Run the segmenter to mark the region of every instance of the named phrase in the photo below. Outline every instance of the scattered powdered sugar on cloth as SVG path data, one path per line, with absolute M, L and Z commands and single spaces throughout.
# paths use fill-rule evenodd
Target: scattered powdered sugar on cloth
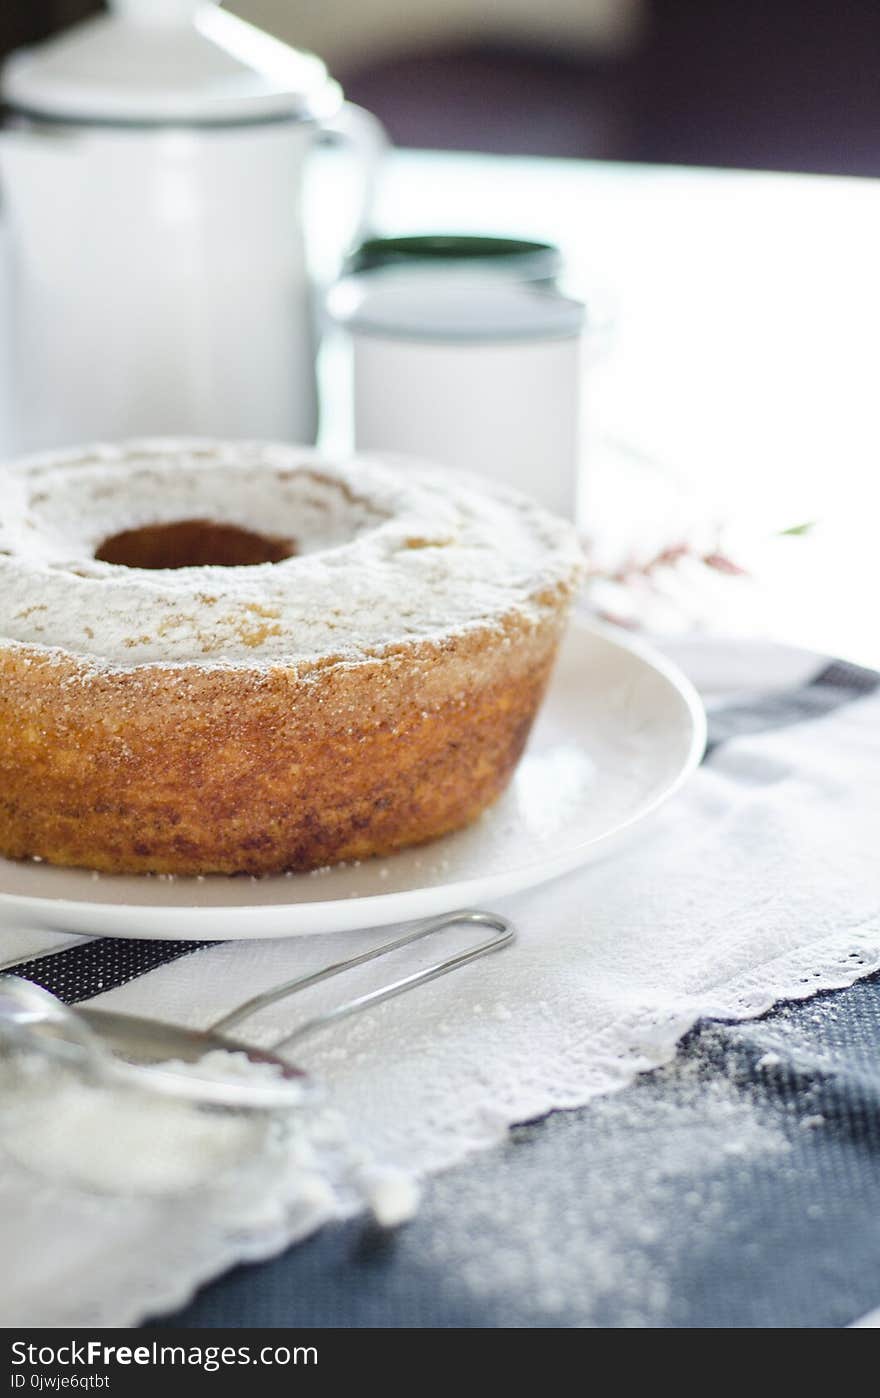
M 586 1141 L 583 1122 L 560 1113 L 543 1124 L 543 1168 L 554 1168 L 552 1192 L 518 1169 L 516 1187 L 507 1195 L 498 1190 L 498 1173 L 489 1168 L 468 1171 L 467 1189 L 462 1189 L 456 1170 L 440 1176 L 429 1193 L 428 1208 L 438 1208 L 445 1225 L 430 1231 L 430 1259 L 441 1275 L 455 1276 L 455 1295 L 479 1301 L 481 1315 L 497 1306 L 501 1317 L 512 1295 L 527 1295 L 537 1324 L 565 1324 L 574 1301 L 578 1324 L 604 1324 L 603 1307 L 612 1305 L 616 1325 L 649 1326 L 674 1321 L 676 1301 L 669 1282 L 669 1254 L 687 1249 L 697 1254 L 721 1230 L 735 1230 L 728 1203 L 732 1179 L 768 1165 L 779 1171 L 790 1151 L 783 1113 L 762 1102 L 757 1093 L 724 1077 L 707 1078 L 705 1061 L 687 1059 L 660 1071 L 651 1089 L 607 1096 L 592 1103 Z M 589 1153 L 589 1172 L 573 1166 L 566 1158 L 572 1147 Z M 511 1150 L 527 1149 L 531 1128 L 515 1131 Z M 565 1140 L 574 1129 L 576 1142 Z
M 0 1198 L 3 1210 L 4 1255 L 18 1260 L 0 1279 L 0 1317 L 5 1325 L 76 1326 L 134 1323 L 145 1315 L 183 1304 L 196 1284 L 237 1261 L 268 1256 L 330 1219 L 368 1207 L 381 1226 L 395 1226 L 410 1216 L 418 1203 L 415 1182 L 400 1171 L 379 1166 L 352 1141 L 342 1117 L 317 1096 L 307 1096 L 289 1111 L 217 1108 L 175 1098 L 111 1078 L 96 1077 L 11 1044 L 0 1058 Z M 279 1070 L 250 1061 L 242 1054 L 213 1050 L 196 1064 L 163 1063 L 163 1072 L 260 1084 Z
M 640 1073 L 670 1063 L 682 1034 L 701 1018 L 748 1020 L 783 998 L 804 998 L 819 989 L 844 986 L 880 966 L 880 903 L 876 880 L 875 797 L 864 776 L 875 745 L 879 700 L 872 696 L 843 705 L 831 716 L 741 737 L 717 750 L 677 799 L 656 816 L 645 836 L 613 859 L 498 903 L 519 929 L 518 941 L 502 953 L 298 1043 L 295 1060 L 323 1085 L 360 1150 L 415 1177 L 441 1170 L 505 1138 L 511 1125 L 623 1089 Z M 353 954 L 388 934 L 361 932 L 279 941 L 229 943 L 181 960 L 96 998 L 97 1005 L 204 1027 L 249 996 Z M 728 1122 L 726 1150 L 780 1150 L 772 1126 L 720 1095 L 670 1110 L 670 1153 L 643 1208 L 633 1208 L 633 1229 L 663 1226 L 663 1180 L 695 1165 L 675 1150 L 674 1116 L 699 1135 L 701 1121 Z M 248 1024 L 248 1040 L 268 1046 L 299 1021 L 334 1004 L 339 987 L 316 985 L 293 1007 L 278 1003 Z M 182 1238 L 177 1258 L 181 1291 L 229 1263 L 232 1251 L 188 1251 Z M 346 996 L 376 985 L 376 968 L 363 967 L 346 978 Z M 416 969 L 437 947 L 397 953 L 400 975 Z M 733 652 L 734 672 L 760 674 L 760 656 Z M 107 1323 L 118 1323 L 119 1301 L 100 1276 Z M 626 1103 L 600 1105 L 625 1136 Z M 725 685 L 721 654 L 706 686 L 717 694 Z M 546 1269 L 539 1284 L 551 1309 L 557 1283 Z M 461 1210 L 489 1211 L 489 1196 L 461 1201 Z M 383 960 L 382 979 L 395 977 L 395 965 Z M 492 1286 L 491 1276 L 472 1277 L 472 1286 Z M 235 1256 L 248 1256 L 246 1237 Z M 785 666 L 773 671 L 783 687 Z

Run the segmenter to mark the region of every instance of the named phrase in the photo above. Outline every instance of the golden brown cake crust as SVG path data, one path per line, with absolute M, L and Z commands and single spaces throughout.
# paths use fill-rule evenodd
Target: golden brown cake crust
M 0 853 L 113 872 L 265 874 L 363 858 L 415 844 L 469 824 L 503 791 L 519 758 L 548 679 L 569 599 L 563 590 L 545 599 L 544 620 L 531 625 L 515 614 L 502 624 L 434 643 L 403 645 L 374 661 L 253 672 L 239 669 L 145 667 L 125 672 L 91 673 L 82 663 L 18 646 L 0 652 Z

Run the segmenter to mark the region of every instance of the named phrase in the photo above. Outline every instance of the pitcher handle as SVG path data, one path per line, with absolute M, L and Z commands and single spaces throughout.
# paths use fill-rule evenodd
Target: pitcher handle
M 360 171 L 359 195 L 354 217 L 333 250 L 332 255 L 323 247 L 315 249 L 315 261 L 320 280 L 329 281 L 335 276 L 347 253 L 360 242 L 370 227 L 382 163 L 390 146 L 390 140 L 381 122 L 371 112 L 347 101 L 340 108 L 336 115 L 322 123 L 318 133 L 318 145 L 325 147 L 347 146 L 352 151 Z M 319 213 L 314 226 L 326 230 L 326 214 L 323 220 Z M 315 197 L 319 202 L 327 203 L 318 193 Z

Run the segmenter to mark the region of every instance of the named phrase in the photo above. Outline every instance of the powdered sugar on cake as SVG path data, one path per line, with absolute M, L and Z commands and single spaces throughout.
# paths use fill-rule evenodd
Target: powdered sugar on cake
M 31 458 L 5 468 L 0 516 L 0 640 L 76 656 L 98 669 L 127 669 L 154 664 L 267 667 L 332 659 L 355 662 L 410 640 L 441 639 L 519 613 L 527 620 L 541 616 L 541 595 L 571 586 L 580 566 L 575 530 L 518 494 L 444 468 L 366 458 L 336 464 L 305 448 L 246 443 L 145 441 Z M 127 530 L 198 519 L 292 539 L 297 554 L 280 562 L 240 567 L 201 566 L 155 571 L 101 562 L 94 555 L 105 539 Z

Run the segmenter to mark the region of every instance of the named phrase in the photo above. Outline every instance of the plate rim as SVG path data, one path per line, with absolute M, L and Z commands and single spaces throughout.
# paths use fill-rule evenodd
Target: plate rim
M 416 888 L 307 902 L 249 903 L 202 906 L 121 902 L 0 891 L 0 934 L 16 908 L 50 915 L 62 905 L 78 919 L 95 917 L 101 922 L 110 915 L 161 920 L 181 919 L 186 926 L 165 931 L 72 932 L 69 928 L 59 929 L 59 935 L 113 935 L 128 939 L 196 941 L 269 939 L 376 928 L 459 909 L 500 896 L 508 896 L 545 883 L 584 866 L 620 841 L 676 794 L 698 766 L 705 752 L 707 732 L 706 710 L 696 688 L 677 664 L 648 643 L 613 625 L 574 612 L 566 635 L 579 632 L 631 655 L 663 677 L 683 702 L 691 724 L 689 748 L 674 778 L 656 794 L 616 824 L 569 849 L 555 859 L 525 864 L 516 875 L 506 871 Z M 196 930 L 198 925 L 229 916 L 258 918 L 262 923 L 287 916 L 294 919 L 305 910 L 310 926 L 283 930 L 262 926 L 259 931 L 240 935 Z M 334 928 L 316 925 L 334 918 Z

